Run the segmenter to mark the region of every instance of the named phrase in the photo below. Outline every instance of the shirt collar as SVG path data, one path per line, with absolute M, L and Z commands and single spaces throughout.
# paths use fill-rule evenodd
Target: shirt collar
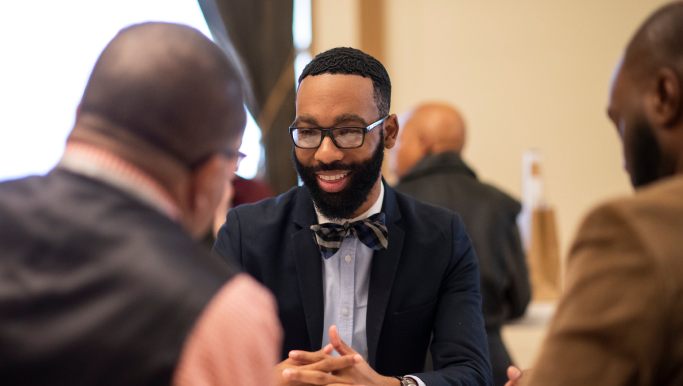
M 145 204 L 161 212 L 174 221 L 178 221 L 180 217 L 180 211 L 168 192 L 153 178 L 137 167 L 111 152 L 96 146 L 78 142 L 68 142 L 64 154 L 56 167 L 104 182 L 121 190 Z
M 318 221 L 318 224 L 330 223 L 341 224 L 348 222 L 353 222 L 363 220 L 371 216 L 380 212 L 382 207 L 384 195 L 384 185 L 381 181 L 380 186 L 380 193 L 376 201 L 367 211 L 360 215 L 354 218 L 349 220 L 345 219 L 339 220 L 335 220 L 329 219 L 320 213 L 317 207 L 314 205 Z

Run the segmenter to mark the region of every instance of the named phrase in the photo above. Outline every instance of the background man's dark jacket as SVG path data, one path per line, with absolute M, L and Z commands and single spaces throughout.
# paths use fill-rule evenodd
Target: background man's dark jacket
M 386 187 L 382 211 L 386 214 L 389 245 L 387 250 L 374 252 L 371 267 L 367 313 L 367 335 L 369 363 L 378 373 L 385 375 L 418 375 L 428 386 L 447 385 L 487 385 L 492 383 L 481 305 L 477 259 L 459 216 L 443 209 L 421 203 Z M 233 257 L 239 266 L 273 291 L 279 304 L 279 315 L 285 331 L 283 360 L 292 349 L 312 351 L 319 350 L 322 344 L 324 311 L 322 258 L 309 226 L 318 222 L 311 197 L 305 187 L 296 187 L 281 196 L 238 207 L 229 211 L 226 223 L 219 232 L 213 252 L 224 258 Z M 437 371 L 422 374 L 432 331 L 435 337 L 431 349 Z
M 523 314 L 530 299 L 530 287 L 524 253 L 516 223 L 516 218 L 521 208 L 519 202 L 492 186 L 479 181 L 474 173 L 455 152 L 447 152 L 439 154 L 426 156 L 411 169 L 397 184 L 396 189 L 421 201 L 449 209 L 461 215 L 478 257 L 481 277 L 481 290 L 483 301 L 483 313 L 488 334 L 490 358 L 496 384 L 501 386 L 507 380 L 506 371 L 511 361 L 500 335 L 500 326 L 508 320 Z
M 33 177 L 0 184 L 0 385 L 169 385 L 185 340 L 206 304 L 234 273 L 225 262 L 212 258 L 207 251 L 196 244 L 178 223 L 117 189 L 99 181 L 58 169 L 43 177 Z

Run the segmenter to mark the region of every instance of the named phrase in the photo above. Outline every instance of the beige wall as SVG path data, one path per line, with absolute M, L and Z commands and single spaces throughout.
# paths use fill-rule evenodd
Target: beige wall
M 455 104 L 464 114 L 471 130 L 464 155 L 483 179 L 501 187 L 517 197 L 521 196 L 521 157 L 523 151 L 532 148 L 540 149 L 545 156 L 544 170 L 547 199 L 557 210 L 561 249 L 565 252 L 581 219 L 592 206 L 608 198 L 631 191 L 627 176 L 622 168 L 621 148 L 615 131 L 605 113 L 611 75 L 622 50 L 636 28 L 652 11 L 665 2 L 657 0 L 525 0 L 508 1 L 498 0 L 385 0 L 385 64 L 393 81 L 392 112 L 400 113 L 423 101 L 442 100 Z M 358 27 L 359 0 L 314 0 L 314 53 L 339 45 L 358 46 L 359 37 L 353 29 Z
M 325 50 L 340 46 L 359 47 L 360 41 L 360 5 L 359 0 L 311 0 L 312 4 L 313 34 L 313 41 L 310 49 L 313 56 Z

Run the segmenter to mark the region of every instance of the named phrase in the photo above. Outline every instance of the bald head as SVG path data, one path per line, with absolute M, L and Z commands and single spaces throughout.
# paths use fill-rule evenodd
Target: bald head
M 447 152 L 453 152 L 460 153 L 464 147 L 466 133 L 464 120 L 456 109 L 449 105 L 438 103 L 422 104 L 411 112 L 409 118 L 403 126 L 401 135 L 398 143 L 396 169 L 397 174 L 401 177 L 407 173 L 416 163 L 426 155 Z
M 636 32 L 629 44 L 613 78 L 608 109 L 608 114 L 618 131 L 623 144 L 625 167 L 630 176 L 633 187 L 641 187 L 665 177 L 683 172 L 683 2 L 674 2 L 659 9 L 648 18 Z
M 677 72 L 679 76 L 683 74 L 683 2 L 678 1 L 660 8 L 645 21 L 637 31 L 627 47 L 624 58 L 623 67 L 631 73 L 636 81 L 642 85 L 653 78 L 661 67 L 667 67 Z
M 465 124 L 459 112 L 449 105 L 433 103 L 422 105 L 415 109 L 403 128 L 404 134 L 409 132 L 420 137 L 422 141 L 428 145 L 429 153 L 438 153 L 449 151 L 460 152 L 464 146 L 465 138 Z
M 245 114 L 243 109 L 241 80 L 223 52 L 213 43 L 196 30 L 186 26 L 164 23 L 147 23 L 132 26 L 121 31 L 107 46 L 97 61 L 87 85 L 81 103 L 79 116 L 95 116 L 114 124 L 106 127 L 94 127 L 93 130 L 108 130 L 110 135 L 116 138 L 116 131 L 125 131 L 178 159 L 186 165 L 192 165 L 223 149 L 230 140 L 242 135 L 245 122 Z

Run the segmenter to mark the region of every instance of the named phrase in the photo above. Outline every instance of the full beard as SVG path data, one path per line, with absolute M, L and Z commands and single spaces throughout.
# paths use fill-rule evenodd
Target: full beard
M 674 174 L 675 170 L 674 163 L 665 156 L 654 134 L 653 127 L 643 118 L 633 126 L 633 140 L 630 151 L 631 155 L 628 169 L 631 179 L 632 184 L 636 189 L 660 179 Z
M 314 166 L 305 166 L 299 162 L 294 148 L 292 152 L 292 158 L 296 171 L 308 190 L 318 211 L 324 216 L 333 220 L 351 219 L 356 210 L 366 202 L 371 191 L 380 176 L 384 154 L 384 142 L 383 133 L 380 133 L 380 143 L 369 159 L 365 161 L 345 164 L 337 161 L 329 164 L 320 163 Z M 342 170 L 350 172 L 348 185 L 341 191 L 332 193 L 324 191 L 317 182 L 318 178 L 316 172 Z

